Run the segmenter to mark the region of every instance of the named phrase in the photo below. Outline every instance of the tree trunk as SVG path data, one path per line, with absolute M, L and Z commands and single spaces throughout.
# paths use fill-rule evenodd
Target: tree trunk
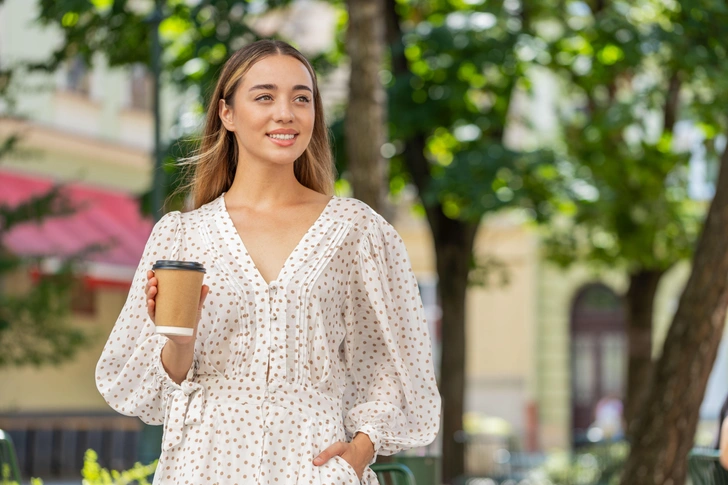
M 627 385 L 625 397 L 625 415 L 626 429 L 631 431 L 636 416 L 644 399 L 647 388 L 648 389 L 652 366 L 652 341 L 654 310 L 654 303 L 657 287 L 665 271 L 640 269 L 630 275 L 630 285 L 625 296 L 627 313 L 628 358 L 627 373 Z
M 379 77 L 383 56 L 385 29 L 382 19 L 383 11 L 383 0 L 371 0 L 364 2 L 357 0 L 347 0 L 349 17 L 346 44 L 351 64 L 351 71 L 349 81 L 349 95 L 345 123 L 345 130 L 348 164 L 354 196 L 363 201 L 380 213 L 385 213 L 385 196 L 388 186 L 385 176 L 385 162 L 381 154 L 381 148 L 386 138 L 385 131 L 385 93 Z
M 700 408 L 708 378 L 712 369 L 725 324 L 728 303 L 728 253 L 725 242 L 728 238 L 728 147 L 721 156 L 721 167 L 714 198 L 711 204 L 694 257 L 692 272 L 680 299 L 679 305 L 668 332 L 661 355 L 654 368 L 654 374 L 644 405 L 638 413 L 633 434 L 632 448 L 621 479 L 622 485 L 675 485 L 684 483 L 686 478 L 686 457 L 693 444 Z
M 462 439 L 465 385 L 466 342 L 465 338 L 466 318 L 466 292 L 475 237 L 480 224 L 453 220 L 446 217 L 440 204 L 424 206 L 434 241 L 438 279 L 438 293 L 442 310 L 441 331 L 441 358 L 439 387 L 443 402 L 442 414 L 443 418 L 440 434 L 442 438 L 442 474 L 440 483 L 449 485 L 465 473 L 465 443 Z M 425 136 L 418 136 L 406 142 L 404 153 L 406 164 L 420 194 L 424 194 L 430 181 L 429 166 L 424 154 Z
M 434 241 L 438 276 L 438 292 L 442 309 L 441 331 L 442 339 L 441 343 L 442 353 L 439 387 L 443 402 L 442 414 L 443 420 L 440 435 L 442 439 L 442 475 L 439 483 L 450 485 L 465 473 L 465 444 L 462 439 L 465 384 L 465 364 L 466 292 L 475 237 L 480 222 L 466 222 L 449 219 L 444 215 L 441 204 L 426 204 L 422 198 L 427 193 L 432 177 L 429 164 L 425 156 L 426 134 L 420 133 L 405 141 L 403 154 L 406 165 L 423 203 Z M 385 7 L 388 43 L 391 47 L 391 63 L 395 75 L 407 74 L 408 65 L 404 52 L 398 14 L 395 9 L 395 0 L 386 0 Z
M 440 390 L 443 401 L 443 419 L 441 433 L 443 446 L 442 453 L 443 458 L 441 484 L 453 484 L 465 471 L 465 446 L 463 428 L 464 399 L 466 379 L 465 371 L 466 339 L 466 292 L 472 252 L 477 225 L 448 219 L 439 209 L 436 216 L 438 221 L 433 230 L 437 258 L 438 288 L 442 310 L 441 331 L 442 338 L 441 347 Z

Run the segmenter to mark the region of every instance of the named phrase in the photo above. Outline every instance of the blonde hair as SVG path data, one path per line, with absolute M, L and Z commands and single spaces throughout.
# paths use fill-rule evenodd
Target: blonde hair
M 276 40 L 259 40 L 236 51 L 225 64 L 209 102 L 203 133 L 198 148 L 192 156 L 179 162 L 185 169 L 186 181 L 175 193 L 190 192 L 194 210 L 213 200 L 231 187 L 236 171 L 238 159 L 238 146 L 234 133 L 229 131 L 223 125 L 218 112 L 220 99 L 224 99 L 229 106 L 233 105 L 235 92 L 243 77 L 256 62 L 273 55 L 286 55 L 299 60 L 309 72 L 313 81 L 313 94 L 315 114 L 313 132 L 309 144 L 301 156 L 294 161 L 294 174 L 301 184 L 313 190 L 326 195 L 332 195 L 335 178 L 335 171 L 327 127 L 325 122 L 322 102 L 315 72 L 306 58 L 295 48 L 284 42 Z

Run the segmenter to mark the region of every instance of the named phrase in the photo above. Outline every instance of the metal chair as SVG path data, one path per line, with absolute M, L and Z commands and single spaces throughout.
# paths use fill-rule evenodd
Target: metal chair
M 406 465 L 399 463 L 375 463 L 370 467 L 375 473 L 381 485 L 416 485 L 415 477 L 411 470 Z
M 688 454 L 688 473 L 693 485 L 728 485 L 728 472 L 723 468 L 719 462 L 719 450 L 695 448 Z
M 12 440 L 7 433 L 0 429 L 0 481 L 13 481 L 21 483 L 21 477 L 16 455 Z

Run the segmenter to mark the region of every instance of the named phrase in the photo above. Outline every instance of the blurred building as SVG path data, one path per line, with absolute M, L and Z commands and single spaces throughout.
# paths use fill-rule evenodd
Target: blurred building
M 141 214 L 137 196 L 148 189 L 152 173 L 151 152 L 152 146 L 151 79 L 143 65 L 125 69 L 109 69 L 100 57 L 91 69 L 79 57 L 65 64 L 55 74 L 32 73 L 15 80 L 14 96 L 16 104 L 8 118 L 9 105 L 1 107 L 4 115 L 0 120 L 0 140 L 14 133 L 22 137 L 19 149 L 0 161 L 0 203 L 13 205 L 48 190 L 56 182 L 67 184 L 65 192 L 79 209 L 73 216 L 51 219 L 41 225 L 25 224 L 3 235 L 2 247 L 20 256 L 47 254 L 45 269 L 52 272 L 54 260 L 95 243 L 109 247 L 86 260 L 80 288 L 73 296 L 72 321 L 92 337 L 92 344 L 71 362 L 58 366 L 4 368 L 0 374 L 0 428 L 8 430 L 15 440 L 19 459 L 26 473 L 36 476 L 78 476 L 85 448 L 95 448 L 106 459 L 105 466 L 124 467 L 135 461 L 139 420 L 114 414 L 95 389 L 94 368 L 104 342 L 126 298 L 131 280 L 153 222 Z M 57 32 L 34 25 L 35 2 L 15 0 L 4 2 L 0 9 L 0 62 L 5 68 L 17 61 L 45 61 L 58 40 Z M 8 277 L 2 287 L 18 290 L 31 283 L 37 275 L 29 270 Z M 164 124 L 169 127 L 174 116 L 175 92 L 164 91 Z

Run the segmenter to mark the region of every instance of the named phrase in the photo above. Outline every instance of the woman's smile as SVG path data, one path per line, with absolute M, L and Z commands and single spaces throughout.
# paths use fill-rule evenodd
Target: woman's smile
M 294 130 L 286 129 L 282 129 L 280 130 L 275 130 L 266 134 L 267 137 L 274 143 L 279 146 L 285 147 L 292 146 L 296 141 L 298 137 L 298 133 Z

